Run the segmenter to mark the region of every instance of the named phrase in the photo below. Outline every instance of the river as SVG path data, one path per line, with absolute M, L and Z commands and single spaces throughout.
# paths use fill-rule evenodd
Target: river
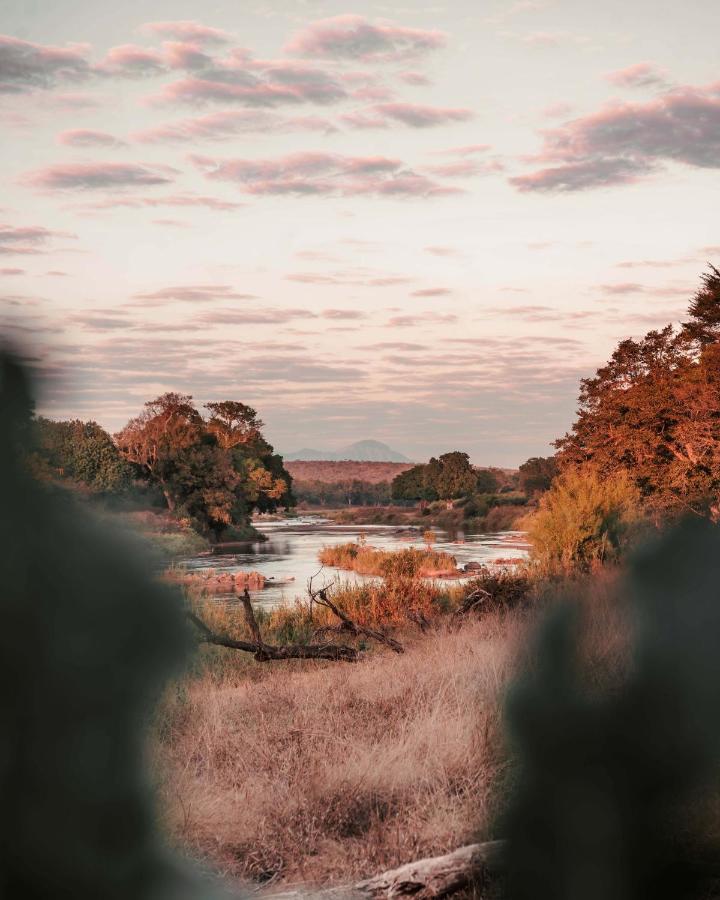
M 305 595 L 308 579 L 320 570 L 318 555 L 323 546 L 357 540 L 364 533 L 369 545 L 382 550 L 394 550 L 412 546 L 423 547 L 422 530 L 396 526 L 376 525 L 352 526 L 338 525 L 319 516 L 299 516 L 281 520 L 254 521 L 254 526 L 266 536 L 268 540 L 250 545 L 241 552 L 187 558 L 181 563 L 192 572 L 210 568 L 220 572 L 257 571 L 269 581 L 263 590 L 251 592 L 253 602 L 259 606 L 269 608 Z M 461 568 L 468 563 L 492 564 L 494 560 L 520 561 L 527 557 L 527 545 L 522 532 L 504 532 L 488 534 L 450 534 L 434 528 L 434 549 L 453 554 Z M 344 581 L 359 582 L 367 579 L 354 573 L 326 567 L 316 581 L 316 585 L 337 577 Z M 223 600 L 222 595 L 214 599 Z

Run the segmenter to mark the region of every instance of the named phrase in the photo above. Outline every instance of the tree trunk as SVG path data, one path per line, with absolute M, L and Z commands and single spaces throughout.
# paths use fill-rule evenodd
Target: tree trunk
M 391 898 L 412 897 L 416 900 L 430 900 L 434 898 L 449 897 L 472 884 L 477 884 L 482 888 L 502 875 L 504 841 L 494 841 L 485 843 L 468 845 L 446 855 L 418 860 L 352 885 L 317 891 L 301 890 L 268 895 L 268 900 L 303 900 L 312 897 L 321 900 L 387 900 Z

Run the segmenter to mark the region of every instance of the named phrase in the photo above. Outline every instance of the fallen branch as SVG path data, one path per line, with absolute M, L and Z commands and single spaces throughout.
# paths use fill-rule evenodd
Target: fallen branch
M 301 659 L 319 659 L 354 662 L 360 658 L 360 653 L 357 649 L 343 645 L 337 645 L 330 643 L 301 645 L 297 644 L 275 645 L 264 643 L 248 597 L 242 597 L 246 619 L 255 640 L 251 641 L 238 640 L 213 632 L 195 613 L 187 612 L 187 618 L 201 633 L 200 642 L 252 653 L 257 661 L 262 662 L 274 660 Z
M 312 603 L 324 606 L 330 610 L 341 622 L 339 629 L 357 636 L 363 635 L 386 645 L 396 653 L 404 653 L 403 645 L 383 633 L 355 623 L 344 611 L 334 604 L 328 595 L 326 586 L 317 591 L 312 590 L 312 577 L 308 584 L 308 591 Z
M 494 841 L 485 843 L 468 845 L 446 855 L 418 860 L 353 885 L 311 892 L 305 892 L 301 890 L 268 895 L 268 900 L 301 900 L 312 896 L 324 900 L 379 900 L 404 897 L 412 897 L 418 900 L 448 897 L 471 885 L 482 887 L 502 876 L 504 841 Z
M 457 610 L 453 613 L 454 618 L 458 618 L 471 612 L 477 609 L 493 599 L 491 594 L 481 588 L 475 588 L 464 600 Z

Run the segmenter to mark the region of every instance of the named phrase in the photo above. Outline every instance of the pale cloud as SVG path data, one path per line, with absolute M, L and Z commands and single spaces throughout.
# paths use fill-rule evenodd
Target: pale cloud
M 720 168 L 720 82 L 701 87 L 683 86 L 645 103 L 613 103 L 592 114 L 575 119 L 556 129 L 545 131 L 543 149 L 536 159 L 544 163 L 559 163 L 529 174 L 512 178 L 511 183 L 522 191 L 576 191 L 599 187 L 633 183 L 658 171 L 662 163 L 675 162 L 702 168 Z
M 77 163 L 52 165 L 26 173 L 21 180 L 26 185 L 43 189 L 60 191 L 118 189 L 164 185 L 171 183 L 174 179 L 168 176 L 167 167 L 114 162 L 104 163 Z
M 377 156 L 358 157 L 318 152 L 302 152 L 271 159 L 233 159 L 221 160 L 193 155 L 192 160 L 210 179 L 237 183 L 246 193 L 255 194 L 308 196 L 341 195 L 387 195 L 428 197 L 452 193 L 456 190 L 435 181 L 404 166 L 400 160 Z
M 6 35 L 0 35 L 0 94 L 23 93 L 38 89 L 50 89 L 63 82 L 85 80 L 90 74 L 90 65 L 88 60 L 89 48 L 86 44 L 69 44 L 64 47 L 34 43 Z
M 388 62 L 420 56 L 446 46 L 447 36 L 441 31 L 406 27 L 387 22 L 373 23 L 360 15 L 340 15 L 312 23 L 293 36 L 284 50 L 291 55 Z

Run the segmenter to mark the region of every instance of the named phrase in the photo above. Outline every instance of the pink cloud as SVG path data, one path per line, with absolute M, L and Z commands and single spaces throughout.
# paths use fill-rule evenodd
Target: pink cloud
M 413 86 L 429 86 L 431 83 L 429 79 L 423 73 L 415 71 L 406 71 L 398 73 L 397 77 L 406 83 Z
M 153 208 L 165 206 L 176 207 L 203 207 L 216 211 L 236 211 L 247 204 L 202 195 L 188 194 L 179 194 L 156 197 L 126 197 L 115 196 L 82 206 L 77 208 L 90 211 L 111 209 L 120 207 L 133 208 Z
M 392 327 L 411 327 L 426 324 L 449 324 L 457 321 L 457 316 L 453 314 L 442 314 L 429 312 L 415 315 L 403 315 L 392 317 L 388 320 L 388 325 Z
M 439 297 L 451 295 L 454 292 L 450 289 L 441 287 L 435 287 L 433 288 L 427 288 L 414 291 L 410 295 L 414 297 L 425 298 Z
M 54 190 L 78 190 L 119 189 L 131 187 L 169 184 L 172 180 L 167 174 L 167 167 L 150 166 L 131 163 L 82 163 L 53 165 L 30 172 L 23 177 L 22 182 L 33 187 Z
M 21 268 L 13 267 L 0 267 L 0 276 L 16 276 L 25 274 L 26 270 Z
M 164 61 L 171 69 L 200 69 L 210 66 L 213 62 L 212 58 L 202 51 L 197 44 L 178 41 L 163 42 Z
M 351 92 L 354 99 L 366 101 L 385 100 L 391 100 L 395 95 L 394 91 L 385 86 L 377 85 L 368 85 L 356 89 Z
M 491 149 L 491 145 L 487 144 L 472 144 L 463 146 L 447 148 L 447 149 L 431 151 L 435 155 L 446 155 L 463 156 L 463 157 L 479 153 L 485 153 Z
M 195 21 L 181 20 L 177 21 L 158 21 L 145 23 L 139 29 L 145 33 L 154 34 L 174 40 L 195 42 L 203 44 L 223 44 L 231 41 L 232 37 L 229 33 L 220 29 L 204 25 Z
M 105 132 L 98 131 L 87 129 L 72 129 L 60 133 L 57 138 L 58 142 L 64 145 L 78 147 L 87 147 L 120 146 L 124 143 L 114 136 Z
M 667 87 L 666 72 L 655 64 L 647 62 L 641 62 L 622 69 L 611 72 L 606 75 L 607 79 L 616 86 L 637 88 L 648 87 Z
M 577 163 L 568 163 L 560 166 L 544 168 L 527 175 L 511 177 L 509 182 L 521 192 L 570 192 L 619 185 L 633 184 L 654 171 L 654 167 L 646 163 L 620 159 L 601 159 Z
M 237 300 L 258 299 L 255 295 L 237 292 L 230 285 L 216 284 L 193 284 L 168 287 L 151 292 L 135 294 L 133 298 L 144 301 L 142 306 L 163 305 L 168 302 L 175 301 L 191 303 L 205 303 L 220 300 Z
M 74 238 L 75 236 L 67 232 L 57 231 L 40 226 L 16 226 L 8 224 L 0 224 L 0 254 L 4 255 L 13 254 L 32 255 L 46 252 L 45 247 L 54 237 Z
M 0 93 L 21 93 L 37 89 L 48 89 L 63 81 L 82 80 L 90 75 L 90 66 L 88 60 L 89 47 L 84 44 L 70 44 L 63 47 L 44 45 L 22 40 L 8 35 L 0 35 Z
M 165 69 L 165 62 L 162 54 L 158 51 L 131 44 L 126 44 L 111 48 L 96 69 L 100 74 L 119 75 L 134 77 L 140 77 L 162 73 Z
M 382 157 L 354 157 L 318 152 L 300 152 L 273 159 L 240 159 L 220 160 L 199 156 L 191 157 L 192 161 L 203 170 L 209 179 L 236 182 L 249 194 L 332 195 L 355 195 L 372 194 L 385 195 L 430 196 L 457 192 L 456 189 L 446 187 L 414 172 L 404 169 L 401 161 Z
M 322 77 L 293 82 L 287 78 L 280 79 L 275 72 L 275 80 L 260 81 L 254 77 L 247 79 L 248 83 L 241 84 L 204 77 L 190 77 L 168 84 L 154 97 L 148 98 L 151 103 L 181 102 L 196 105 L 214 102 L 236 103 L 248 106 L 271 107 L 286 104 L 310 102 L 315 103 L 334 103 L 347 96 L 345 89 L 331 79 Z
M 607 185 L 628 184 L 656 171 L 661 162 L 674 161 L 701 168 L 720 168 L 720 82 L 702 87 L 681 87 L 645 103 L 613 103 L 593 114 L 573 120 L 556 129 L 543 132 L 544 144 L 537 161 L 560 164 L 510 180 L 520 190 L 547 190 L 572 191 Z
M 423 171 L 433 175 L 444 177 L 468 177 L 476 175 L 496 173 L 504 170 L 504 166 L 500 162 L 495 160 L 484 162 L 468 159 L 462 159 L 456 161 L 439 165 L 424 167 Z
M 383 61 L 392 61 L 420 55 L 445 46 L 447 37 L 444 32 L 404 27 L 390 23 L 373 24 L 362 16 L 348 14 L 317 21 L 298 32 L 285 47 L 287 53 L 305 56 Z
M 352 127 L 361 128 L 383 128 L 390 127 L 393 122 L 399 122 L 409 127 L 420 128 L 438 126 L 454 122 L 465 121 L 473 117 L 473 113 L 470 109 L 461 108 L 439 107 L 400 102 L 376 104 L 364 111 L 357 111 L 346 114 L 341 117 L 344 122 Z
M 332 286 L 347 285 L 367 287 L 388 287 L 410 283 L 414 280 L 408 276 L 394 275 L 377 275 L 361 268 L 320 273 L 308 272 L 291 273 L 285 276 L 286 280 L 307 284 L 324 285 Z
M 357 310 L 329 309 L 324 309 L 320 315 L 324 318 L 334 320 L 359 320 L 367 317 L 364 312 Z
M 330 120 L 317 116 L 278 117 L 263 110 L 225 110 L 218 112 L 187 119 L 132 134 L 133 139 L 142 143 L 183 142 L 201 140 L 224 140 L 243 133 L 260 132 L 266 133 L 273 132 L 316 131 L 327 133 L 337 130 Z

